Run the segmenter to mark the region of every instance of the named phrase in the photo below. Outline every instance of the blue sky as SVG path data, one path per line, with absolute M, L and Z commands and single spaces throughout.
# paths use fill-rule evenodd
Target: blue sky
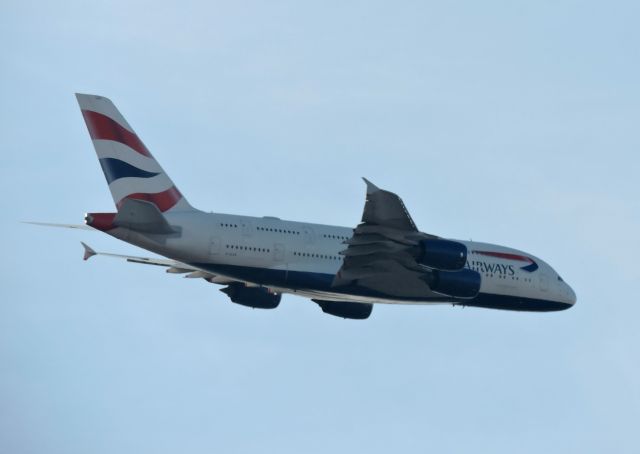
M 637 423 L 640 418 L 640 310 L 637 299 L 640 210 L 639 170 L 640 71 L 638 3 L 621 1 L 457 2 L 38 2 L 6 0 L 0 7 L 1 190 L 3 194 L 0 311 L 0 452 L 25 453 L 390 452 L 638 452 Z M 578 305 L 565 313 L 537 314 L 443 307 L 375 307 L 372 319 L 359 323 L 326 316 L 311 302 L 288 295 L 276 311 L 258 311 L 231 304 L 212 284 L 166 275 L 159 269 L 107 260 L 82 261 L 81 239 L 99 250 L 137 254 L 142 252 L 99 233 L 40 229 L 18 221 L 80 222 L 85 211 L 112 211 L 112 202 L 72 93 L 96 93 L 112 98 L 191 203 L 205 210 L 356 226 L 365 197 L 361 175 L 402 196 L 420 230 L 449 237 L 500 243 L 528 251 L 550 262 L 577 291 Z

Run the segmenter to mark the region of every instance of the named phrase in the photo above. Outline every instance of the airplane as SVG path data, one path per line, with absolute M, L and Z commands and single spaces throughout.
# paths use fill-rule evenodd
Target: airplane
M 327 314 L 348 319 L 368 319 L 375 304 L 449 304 L 456 306 L 539 312 L 566 310 L 576 303 L 576 294 L 553 268 L 541 259 L 525 252 L 494 244 L 448 239 L 419 231 L 400 197 L 392 192 L 381 189 L 366 179 L 366 198 L 361 223 L 354 228 L 283 220 L 276 217 L 256 217 L 204 212 L 191 206 L 112 102 L 105 97 L 86 94 L 75 94 L 116 207 L 116 212 L 86 214 L 82 225 L 57 225 L 96 230 L 164 257 L 159 258 L 100 253 L 83 243 L 85 260 L 95 255 L 111 256 L 137 263 L 164 267 L 168 273 L 203 279 L 219 286 L 232 302 L 253 308 L 272 309 L 278 307 L 283 293 L 310 298 Z

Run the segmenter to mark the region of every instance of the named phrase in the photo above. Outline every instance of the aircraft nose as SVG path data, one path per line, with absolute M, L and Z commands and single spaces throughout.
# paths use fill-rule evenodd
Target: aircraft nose
M 576 302 L 577 301 L 577 297 L 573 289 L 567 284 L 567 302 L 573 306 Z

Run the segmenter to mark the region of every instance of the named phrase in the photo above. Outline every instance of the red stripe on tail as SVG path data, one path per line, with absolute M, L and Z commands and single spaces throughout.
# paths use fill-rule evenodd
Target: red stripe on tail
M 126 198 L 148 201 L 156 205 L 161 212 L 164 212 L 175 206 L 182 197 L 182 195 L 175 186 L 167 190 L 159 193 L 136 193 L 128 195 L 117 203 L 118 210 Z
M 115 217 L 117 213 L 88 213 L 85 219 L 85 223 L 90 226 L 98 230 L 105 231 L 115 228 L 113 224 Z
M 128 130 L 109 117 L 93 111 L 87 110 L 81 110 L 91 137 L 94 140 L 98 139 L 115 141 L 128 146 L 137 152 L 148 157 L 152 157 L 150 152 L 136 134 Z

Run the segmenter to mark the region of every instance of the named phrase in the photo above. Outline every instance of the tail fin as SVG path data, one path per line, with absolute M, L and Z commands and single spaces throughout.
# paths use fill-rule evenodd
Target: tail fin
M 76 94 L 77 99 L 115 204 L 120 209 L 126 199 L 136 199 L 151 202 L 163 213 L 170 210 L 181 211 L 193 209 L 114 105 L 109 99 L 94 95 Z

